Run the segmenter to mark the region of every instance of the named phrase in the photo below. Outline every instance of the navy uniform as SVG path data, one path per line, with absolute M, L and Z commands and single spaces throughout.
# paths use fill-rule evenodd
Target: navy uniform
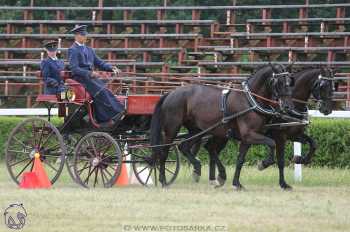
M 125 115 L 124 107 L 116 98 L 111 91 L 107 89 L 104 82 L 97 78 L 92 76 L 92 73 L 95 68 L 105 71 L 113 71 L 113 67 L 99 58 L 95 53 L 93 49 L 83 44 L 79 44 L 77 41 L 69 48 L 68 53 L 69 67 L 72 72 L 74 79 L 83 85 L 92 97 L 93 99 L 93 109 L 96 120 L 100 123 L 113 121 L 115 122 Z M 87 33 L 85 24 L 74 28 L 71 32 L 85 36 Z
M 60 76 L 60 72 L 64 70 L 64 62 L 56 57 L 48 57 L 42 61 L 40 66 L 44 82 L 44 94 L 57 94 L 64 90 L 64 82 Z M 46 43 L 45 42 L 44 46 L 46 50 L 50 52 L 54 52 L 57 51 L 57 46 L 58 42 L 56 41 L 50 41 Z

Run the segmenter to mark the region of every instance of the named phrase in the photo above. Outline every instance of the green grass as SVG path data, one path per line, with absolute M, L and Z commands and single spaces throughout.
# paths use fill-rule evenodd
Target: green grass
M 278 171 L 276 167 L 260 172 L 254 167 L 243 167 L 241 182 L 248 190 L 236 193 L 231 186 L 233 168 L 227 168 L 229 179 L 224 187 L 215 189 L 207 183 L 207 167 L 203 168 L 204 174 L 199 184 L 192 183 L 190 169 L 184 164 L 176 182 L 170 187 L 165 189 L 152 187 L 148 188 L 137 186 L 117 187 L 109 189 L 83 189 L 71 181 L 66 171 L 52 189 L 46 190 L 21 190 L 11 181 L 3 164 L 0 167 L 0 207 L 1 213 L 9 204 L 18 202 L 23 203 L 29 215 L 24 231 L 122 231 L 123 226 L 128 225 L 214 225 L 224 226 L 230 231 L 350 231 L 350 170 L 332 169 L 303 169 L 304 179 L 302 183 L 293 183 L 293 169 L 286 169 L 287 182 L 295 188 L 290 192 L 282 191 L 278 185 Z M 0 231 L 9 231 L 1 220 Z

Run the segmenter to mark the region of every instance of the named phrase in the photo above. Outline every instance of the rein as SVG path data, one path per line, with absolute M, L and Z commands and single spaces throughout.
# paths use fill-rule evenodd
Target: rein
M 216 81 L 204 80 L 206 81 L 196 79 L 194 78 L 173 77 L 174 76 L 174 75 L 170 73 L 166 75 L 169 76 L 164 79 L 171 80 L 189 81 L 193 81 L 201 83 L 208 85 L 215 86 L 220 88 L 224 88 L 229 89 L 233 91 L 240 92 L 246 92 L 246 90 L 239 89 L 226 86 L 218 86 L 218 84 L 227 85 L 227 83 L 225 82 Z M 273 105 L 278 105 L 278 101 L 275 101 L 271 99 L 267 98 L 252 92 L 250 92 L 251 95 L 269 103 Z M 121 72 L 124 74 L 138 74 L 135 72 Z M 153 74 L 149 75 L 142 73 L 142 75 L 147 76 L 154 76 Z M 168 77 L 170 76 L 171 75 L 172 77 Z
M 155 77 L 170 80 L 177 80 L 181 82 L 179 83 L 174 83 L 175 86 L 175 84 L 179 84 L 183 85 L 185 82 L 182 81 L 189 81 L 198 82 L 207 85 L 216 86 L 216 87 L 229 89 L 233 91 L 240 92 L 245 92 L 244 90 L 240 89 L 234 88 L 227 86 L 227 82 L 219 81 L 203 80 L 199 80 L 195 78 L 177 77 L 173 77 L 176 76 L 182 76 L 182 75 L 174 73 L 154 73 L 150 74 L 146 73 L 128 72 L 121 72 L 120 74 L 136 75 L 140 75 L 148 77 Z M 278 105 L 278 101 L 266 98 L 255 93 L 251 92 L 251 95 L 264 101 L 274 106 Z M 139 80 L 123 79 L 123 77 L 109 77 L 110 80 L 106 83 L 107 85 L 116 80 L 123 80 L 147 83 L 151 82 L 149 81 Z M 315 99 L 310 99 L 307 101 L 299 100 L 301 99 L 292 98 L 292 101 L 295 102 L 303 104 L 308 104 L 310 100 L 312 101 L 319 102 L 320 100 Z M 323 77 L 319 77 L 319 79 L 326 79 L 333 80 L 333 79 L 325 77 L 321 76 Z M 106 73 L 110 73 L 114 74 L 114 72 L 104 72 Z M 71 73 L 71 71 L 70 71 L 66 71 L 64 72 Z M 190 75 L 192 74 L 187 74 Z
M 170 80 L 178 80 L 183 86 L 184 82 L 182 81 L 191 81 L 211 86 L 216 86 L 216 87 L 229 89 L 233 91 L 240 92 L 246 92 L 245 90 L 229 87 L 227 86 L 227 82 L 217 81 L 203 80 L 199 80 L 195 78 L 173 77 L 177 75 L 176 74 L 168 73 L 161 73 L 163 74 L 159 74 L 160 78 Z M 276 106 L 279 104 L 278 101 L 273 100 L 262 96 L 252 92 L 250 92 L 250 94 L 257 98 L 261 99 L 262 100 L 272 105 L 270 106 Z M 121 72 L 120 74 L 136 75 L 140 75 L 148 77 L 153 77 L 156 75 L 154 74 L 141 73 L 131 72 Z M 107 85 L 114 81 L 119 80 L 126 80 L 122 77 L 108 77 L 109 81 L 105 84 Z M 127 79 L 127 80 L 128 81 L 132 81 L 148 83 L 151 81 L 137 80 L 133 80 Z M 104 72 L 106 73 L 110 73 L 114 74 L 114 72 Z M 70 71 L 64 71 L 70 73 L 72 72 Z M 166 77 L 162 76 L 165 75 Z M 176 84 L 178 83 L 173 83 Z

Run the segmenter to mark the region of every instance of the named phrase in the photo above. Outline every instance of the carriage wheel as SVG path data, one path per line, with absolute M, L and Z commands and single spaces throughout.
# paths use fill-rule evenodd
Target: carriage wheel
M 159 164 L 155 162 L 152 156 L 150 148 L 135 148 L 130 150 L 133 169 L 135 175 L 137 179 L 142 185 L 147 186 L 153 185 L 157 186 L 158 184 L 159 168 Z M 178 174 L 180 167 L 180 161 L 179 152 L 177 146 L 172 146 L 169 150 L 168 157 L 166 161 L 165 166 L 166 186 L 172 184 L 175 180 Z
M 121 171 L 122 163 L 122 153 L 118 144 L 113 137 L 106 133 L 102 132 L 92 132 L 83 137 L 79 142 L 74 152 L 74 174 L 77 182 L 83 186 L 88 188 L 91 187 L 109 187 L 113 186 Z
M 56 127 L 46 120 L 39 118 L 31 118 L 23 121 L 15 127 L 9 136 L 5 150 L 6 165 L 12 179 L 18 184 L 20 183 L 22 174 L 25 172 L 32 171 L 34 163 L 34 155 L 39 152 L 40 155 L 40 159 L 52 184 L 57 180 L 62 171 L 64 164 L 66 152 L 66 148 L 62 136 Z
M 78 143 L 82 137 L 80 134 L 76 133 L 72 134 L 66 134 L 68 135 L 64 136 L 64 140 L 67 148 L 67 154 L 65 159 L 68 172 L 71 178 L 76 182 L 76 177 L 74 171 L 74 150 Z

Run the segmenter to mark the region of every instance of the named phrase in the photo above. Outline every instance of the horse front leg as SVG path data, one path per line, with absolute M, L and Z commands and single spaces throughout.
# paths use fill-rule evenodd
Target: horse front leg
M 284 174 L 285 160 L 285 140 L 281 138 L 278 139 L 276 139 L 276 154 L 277 162 L 279 170 L 279 183 L 280 187 L 284 190 L 290 190 L 293 188 L 287 184 L 285 180 Z
M 274 156 L 274 154 L 270 152 L 267 157 L 263 160 L 258 162 L 258 170 L 261 171 L 267 168 L 275 163 Z
M 306 164 L 304 165 L 310 164 L 312 158 L 317 148 L 317 146 L 313 139 L 309 136 L 305 134 L 302 134 L 301 136 L 294 140 L 294 141 L 299 142 L 303 144 L 307 144 L 306 143 L 309 145 L 309 149 L 308 153 L 304 156 L 294 156 L 293 158 L 293 162 L 297 164 Z
M 276 144 L 274 140 L 270 138 L 252 131 L 246 133 L 241 132 L 242 136 L 242 141 L 239 147 L 239 154 L 237 160 L 236 168 L 234 177 L 233 182 L 233 186 L 237 189 L 239 190 L 243 188 L 239 181 L 240 173 L 242 167 L 245 159 L 245 156 L 250 146 L 251 145 L 255 144 L 256 145 L 266 145 L 269 147 L 270 151 L 269 156 L 273 159 L 274 157 Z
M 239 146 L 239 153 L 237 158 L 236 167 L 233 180 L 233 186 L 235 190 L 241 190 L 245 188 L 241 185 L 239 178 L 240 178 L 240 173 L 245 160 L 245 156 L 247 152 L 250 147 L 250 145 L 242 142 Z

